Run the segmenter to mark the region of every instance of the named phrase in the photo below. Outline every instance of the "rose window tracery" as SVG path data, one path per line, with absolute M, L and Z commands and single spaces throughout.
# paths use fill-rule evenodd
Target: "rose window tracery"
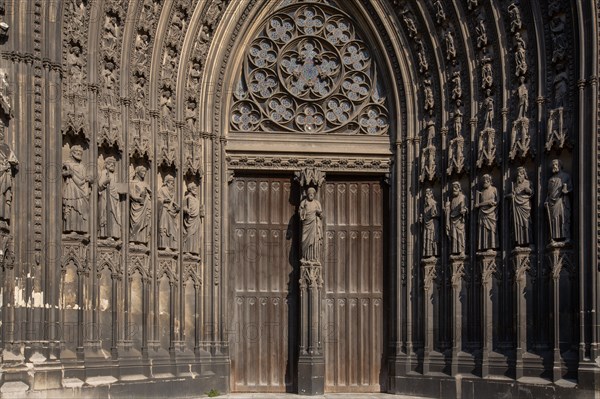
M 389 124 L 385 98 L 377 78 L 376 66 L 366 45 L 361 39 L 350 18 L 329 4 L 310 4 L 293 4 L 284 7 L 266 20 L 255 39 L 250 43 L 244 59 L 244 63 L 231 111 L 231 126 L 234 131 L 257 131 L 383 135 L 388 134 Z

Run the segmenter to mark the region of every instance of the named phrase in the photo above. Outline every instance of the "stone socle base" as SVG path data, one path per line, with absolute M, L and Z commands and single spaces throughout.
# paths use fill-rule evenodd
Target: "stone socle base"
M 324 392 L 324 387 L 325 365 L 323 357 L 300 357 L 298 364 L 298 395 L 322 395 Z

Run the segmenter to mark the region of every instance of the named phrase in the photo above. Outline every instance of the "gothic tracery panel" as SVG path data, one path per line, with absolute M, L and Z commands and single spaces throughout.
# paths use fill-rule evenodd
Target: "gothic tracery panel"
M 382 92 L 374 59 L 358 30 L 350 17 L 329 5 L 312 3 L 289 5 L 270 16 L 263 25 L 258 36 L 251 41 L 245 56 L 243 67 L 231 111 L 231 128 L 235 131 L 256 131 L 384 135 L 388 134 L 389 123 L 385 97 Z

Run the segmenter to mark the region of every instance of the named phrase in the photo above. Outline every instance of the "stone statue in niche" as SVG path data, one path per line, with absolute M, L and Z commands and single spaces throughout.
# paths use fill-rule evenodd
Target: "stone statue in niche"
M 134 175 L 129 185 L 130 205 L 130 242 L 147 244 L 149 239 L 151 215 L 151 190 L 148 184 L 144 181 L 147 170 L 144 166 L 137 166 Z
M 526 45 L 524 40 L 518 31 L 515 35 L 516 48 L 515 53 L 516 72 L 516 76 L 521 76 L 526 75 L 528 68 L 526 57 Z
M 444 36 L 445 40 L 447 56 L 446 59 L 451 61 L 455 60 L 456 56 L 456 50 L 453 36 L 451 32 L 452 31 L 447 31 Z
M 429 112 L 431 114 L 433 111 L 435 104 L 433 92 L 431 86 L 431 82 L 428 78 L 423 82 L 424 88 L 424 110 Z
M 316 198 L 316 189 L 310 186 L 307 190 L 306 198 L 301 201 L 299 209 L 299 214 L 302 225 L 302 233 L 301 244 L 302 260 L 310 262 L 319 262 L 323 240 L 322 223 L 322 209 L 321 204 Z
M 195 101 L 188 101 L 186 104 L 185 114 L 186 124 L 190 132 L 192 132 L 196 131 L 197 115 L 197 106 Z
M 102 71 L 102 75 L 104 82 L 104 105 L 114 107 L 118 105 L 115 97 L 117 96 L 117 75 L 115 65 L 110 59 L 105 62 L 105 66 Z
M 489 89 L 487 92 L 488 97 L 484 100 L 483 107 L 485 111 L 484 124 L 484 129 L 480 132 L 478 140 L 478 150 L 477 167 L 482 167 L 484 163 L 492 165 L 495 159 L 496 154 L 495 131 L 493 127 L 494 111 L 494 101 Z
M 433 6 L 434 4 L 436 19 L 437 23 L 439 24 L 443 23 L 446 19 L 446 14 L 444 10 L 442 5 L 441 0 L 435 0 Z
M 101 42 L 104 50 L 112 57 L 118 56 L 117 51 L 118 41 L 119 43 L 118 34 L 118 29 L 119 29 L 117 21 L 115 15 L 107 15 L 105 19 L 104 28 L 104 32 L 102 36 Z
M 462 192 L 460 182 L 456 181 L 452 183 L 452 196 L 451 200 L 447 200 L 445 204 L 446 224 L 446 233 L 450 240 L 450 253 L 454 254 L 465 255 L 465 227 L 466 217 L 468 210 L 466 204 L 466 198 Z
M 477 41 L 477 48 L 480 49 L 485 49 L 485 48 L 488 44 L 488 40 L 487 31 L 485 26 L 485 22 L 483 18 L 480 18 L 476 27 Z
M 482 66 L 482 88 L 485 89 L 491 89 L 493 85 L 493 74 L 491 62 L 491 58 L 487 57 L 485 57 L 481 60 Z
M 517 90 L 518 102 L 518 118 L 513 123 L 511 134 L 511 149 L 509 153 L 509 158 L 513 159 L 519 154 L 524 158 L 530 150 L 531 137 L 529 131 L 529 118 L 526 116 L 529 105 L 528 94 L 528 89 L 525 83 L 525 77 L 521 76 L 519 79 L 521 84 Z
M 62 175 L 64 180 L 63 189 L 63 231 L 66 233 L 74 232 L 79 233 L 87 233 L 89 229 L 89 210 L 90 212 L 89 199 L 90 192 L 89 188 L 92 178 L 88 174 L 86 166 L 82 163 L 83 153 L 83 148 L 78 145 L 74 145 L 70 151 L 70 158 L 62 164 Z
M 419 220 L 423 227 L 423 258 L 426 258 L 438 256 L 439 226 L 439 220 L 438 205 L 435 200 L 433 192 L 431 188 L 427 188 L 425 192 L 424 206 L 423 213 L 420 215 Z
M 416 38 L 418 34 L 418 33 L 414 20 L 410 17 L 408 9 L 403 10 L 403 19 L 405 23 L 408 30 L 409 37 L 412 38 Z
M 533 196 L 533 191 L 525 169 L 524 167 L 517 167 L 516 185 L 513 181 L 511 193 L 505 196 L 511 201 L 512 214 L 513 218 L 512 222 L 515 246 L 529 246 L 532 242 L 532 230 L 531 207 L 531 199 Z
M 8 144 L 4 143 L 4 129 L 0 127 L 0 222 L 10 223 L 12 199 L 12 188 L 14 172 L 18 164 L 18 160 Z
M 120 200 L 119 196 L 121 193 L 115 175 L 116 159 L 113 157 L 107 157 L 104 162 L 104 168 L 100 173 L 98 181 L 99 209 L 99 237 L 104 238 L 112 238 L 116 240 L 121 239 L 121 225 L 122 225 Z
M 435 124 L 433 120 L 427 121 L 425 137 L 426 135 L 426 142 L 423 147 L 422 151 L 421 160 L 421 168 L 420 181 L 422 182 L 426 180 L 432 180 L 435 178 L 436 168 L 436 147 L 434 143 L 435 133 Z
M 457 71 L 453 73 L 452 81 L 453 85 L 452 92 L 452 100 L 454 100 L 459 106 L 462 98 L 462 86 L 460 72 Z
M 463 170 L 465 162 L 464 153 L 464 139 L 462 135 L 462 124 L 463 114 L 459 107 L 454 114 L 454 127 L 455 137 L 449 141 L 449 146 L 448 163 L 447 174 L 450 175 L 455 171 L 459 173 Z
M 573 189 L 571 179 L 569 174 L 563 171 L 563 167 L 562 162 L 558 159 L 554 159 L 551 164 L 553 174 L 548 181 L 548 190 L 546 200 L 544 204 L 549 219 L 550 237 L 550 245 L 554 245 L 558 242 L 570 242 L 571 236 L 571 209 L 569 196 Z
M 423 50 L 422 46 L 418 53 L 419 65 L 419 72 L 422 74 L 428 72 L 429 68 L 429 65 L 425 55 L 424 48 Z
M 513 33 L 517 32 L 522 29 L 522 21 L 520 11 L 517 4 L 516 3 L 512 3 L 508 8 L 509 15 L 511 20 L 510 25 L 511 32 Z
M 184 232 L 183 251 L 189 253 L 197 255 L 201 253 L 202 242 L 201 227 L 201 222 L 205 215 L 204 208 L 201 204 L 198 195 L 198 186 L 193 182 L 188 185 L 187 193 L 184 198 L 183 209 L 183 222 Z
M 175 201 L 175 181 L 174 177 L 170 175 L 166 175 L 162 186 L 157 193 L 157 198 L 160 205 L 159 214 L 159 226 L 158 248 L 161 249 L 177 249 L 178 231 L 178 225 L 177 216 L 180 210 L 179 206 Z
M 482 191 L 477 191 L 475 207 L 478 209 L 478 250 L 483 251 L 498 248 L 497 221 L 497 216 L 498 194 L 497 190 L 492 184 L 492 179 L 489 174 L 485 174 L 482 178 L 483 182 L 483 187 Z
M 564 125 L 564 112 L 568 88 L 568 77 L 566 71 L 563 70 L 557 73 L 553 81 L 554 91 L 554 108 L 549 111 L 547 126 L 547 134 L 545 147 L 547 151 L 550 151 L 554 145 L 557 145 L 559 149 L 563 149 L 566 142 L 567 134 Z
M 136 37 L 135 42 L 135 64 L 139 67 L 144 66 L 148 61 L 150 54 L 150 39 L 148 34 L 144 32 L 140 32 Z

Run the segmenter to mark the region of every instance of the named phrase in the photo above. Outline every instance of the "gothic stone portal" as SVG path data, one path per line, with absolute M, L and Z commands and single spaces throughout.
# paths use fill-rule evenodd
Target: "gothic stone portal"
M 273 392 L 296 392 L 296 364 L 298 355 L 299 283 L 299 247 L 300 225 L 297 213 L 299 190 L 290 178 L 237 177 L 232 184 L 230 200 L 230 215 L 232 222 L 229 245 L 232 250 L 228 328 L 232 369 L 231 380 L 232 391 Z M 383 310 L 384 249 L 383 212 L 384 193 L 378 180 L 329 180 L 321 189 L 325 239 L 322 263 L 324 268 L 325 293 L 321 308 L 323 321 L 322 342 L 326 365 L 325 390 L 331 392 L 378 392 L 382 390 L 385 374 L 383 350 L 385 340 Z

